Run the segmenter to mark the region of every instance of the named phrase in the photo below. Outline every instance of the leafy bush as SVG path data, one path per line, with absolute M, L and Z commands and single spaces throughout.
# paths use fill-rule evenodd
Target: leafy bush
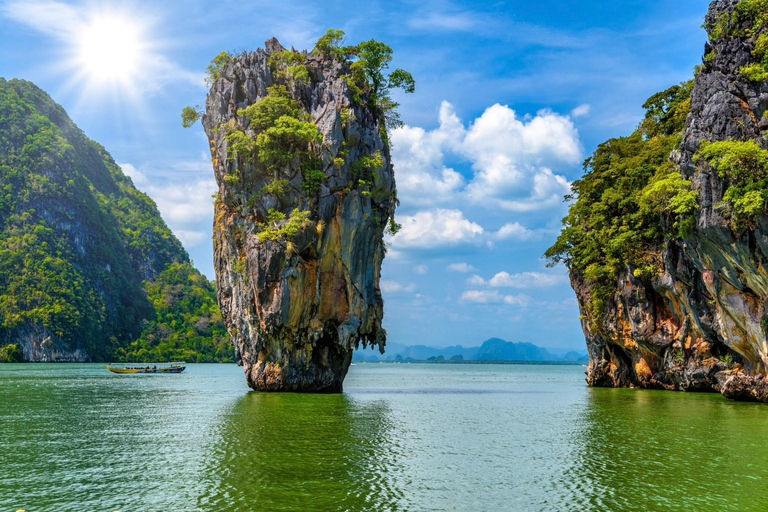
M 195 107 L 188 106 L 183 109 L 181 114 L 182 120 L 182 126 L 185 128 L 189 128 L 197 122 L 202 116 L 204 112 L 201 109 L 199 105 L 195 105 Z
M 267 194 L 278 196 L 284 195 L 287 191 L 289 185 L 289 181 L 285 179 L 277 179 L 279 180 L 274 180 L 266 185 L 262 189 L 262 193 Z
M 728 354 L 723 355 L 719 358 L 721 362 L 729 368 L 733 366 L 734 362 L 734 358 L 732 354 L 728 353 Z
M 17 344 L 10 344 L 0 347 L 0 363 L 18 363 L 23 361 L 23 353 L 21 347 Z
M 270 241 L 276 242 L 294 237 L 300 232 L 311 224 L 310 215 L 310 211 L 302 211 L 297 208 L 292 211 L 286 223 L 286 215 L 279 211 L 274 209 L 270 209 L 263 223 L 258 226 L 261 230 L 258 234 L 258 237 L 261 242 Z
M 312 168 L 302 169 L 302 175 L 303 179 L 302 186 L 308 195 L 313 196 L 319 192 L 321 185 L 325 183 L 328 179 L 324 171 Z
M 723 197 L 723 204 L 727 206 L 734 227 L 740 228 L 749 227 L 757 215 L 765 211 L 768 198 L 768 151 L 763 149 L 755 140 L 743 141 L 723 141 L 711 143 L 703 142 L 699 150 L 694 156 L 694 162 L 706 162 L 716 171 L 721 178 L 727 180 L 728 184 Z
M 213 85 L 220 77 L 222 71 L 233 57 L 228 51 L 222 51 L 211 61 L 206 70 L 207 71 L 206 82 L 209 86 Z
M 379 110 L 384 123 L 389 129 L 402 125 L 397 110 L 399 104 L 390 97 L 392 89 L 401 89 L 407 93 L 413 93 L 415 89 L 415 81 L 411 73 L 399 68 L 387 74 L 393 55 L 393 49 L 384 43 L 372 39 L 353 46 L 343 46 L 344 31 L 331 29 L 317 41 L 314 51 L 333 56 L 338 59 L 350 62 L 350 74 L 345 79 L 355 102 L 363 103 L 363 96 L 367 97 L 370 106 Z

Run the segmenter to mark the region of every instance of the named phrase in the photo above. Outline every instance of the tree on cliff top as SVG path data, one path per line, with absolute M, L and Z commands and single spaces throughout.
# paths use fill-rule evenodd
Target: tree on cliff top
M 411 73 L 399 68 L 387 74 L 394 52 L 392 48 L 384 43 L 372 39 L 353 46 L 343 46 L 344 32 L 336 29 L 330 29 L 317 42 L 314 51 L 328 55 L 351 63 L 352 81 L 351 87 L 358 97 L 367 88 L 369 103 L 382 111 L 387 127 L 391 129 L 402 125 L 397 109 L 400 105 L 390 97 L 391 90 L 398 88 L 407 93 L 415 93 L 415 81 Z M 358 87 L 362 90 L 356 90 L 354 86 Z

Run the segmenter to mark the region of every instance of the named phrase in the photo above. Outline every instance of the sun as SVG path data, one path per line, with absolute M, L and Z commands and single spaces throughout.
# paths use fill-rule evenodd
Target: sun
M 130 18 L 113 14 L 100 14 L 92 17 L 82 26 L 77 37 L 75 47 L 77 68 L 95 85 L 116 85 L 121 86 L 130 85 L 140 75 L 142 62 L 146 58 L 147 44 L 140 24 Z

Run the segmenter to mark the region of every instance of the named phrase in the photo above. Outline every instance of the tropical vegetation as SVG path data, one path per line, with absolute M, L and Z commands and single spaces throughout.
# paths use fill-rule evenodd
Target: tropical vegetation
M 0 360 L 18 359 L 17 338 L 23 334 L 42 333 L 64 350 L 82 349 L 94 360 L 108 360 L 131 353 L 122 349 L 141 339 L 148 351 L 168 337 L 150 337 L 160 324 L 171 327 L 174 333 L 189 333 L 188 322 L 206 317 L 212 326 L 193 339 L 175 336 L 176 345 L 220 359 L 232 359 L 220 351 L 222 323 L 215 310 L 215 295 L 209 282 L 191 267 L 187 253 L 163 221 L 154 202 L 132 184 L 104 148 L 86 137 L 71 121 L 64 110 L 39 88 L 26 81 L 0 79 Z M 194 277 L 188 285 L 195 290 L 184 293 L 207 296 L 207 301 L 183 301 L 158 309 L 158 287 L 168 291 L 166 272 L 181 265 Z
M 668 159 L 679 143 L 690 106 L 691 82 L 686 82 L 651 97 L 644 105 L 647 114 L 637 130 L 629 136 L 611 139 L 601 144 L 584 165 L 585 175 L 573 183 L 571 195 L 567 198 L 573 202 L 563 223 L 563 230 L 554 245 L 547 250 L 546 255 L 551 264 L 564 263 L 574 272 L 583 277 L 593 290 L 591 306 L 596 318 L 605 306 L 605 302 L 616 290 L 618 277 L 625 268 L 630 268 L 636 277 L 649 280 L 661 270 L 661 249 L 667 235 L 684 237 L 693 227 L 693 214 L 698 207 L 696 193 L 691 190 L 691 184 Z

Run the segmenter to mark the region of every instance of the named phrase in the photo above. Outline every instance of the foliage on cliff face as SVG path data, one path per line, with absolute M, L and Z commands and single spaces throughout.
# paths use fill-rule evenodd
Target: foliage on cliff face
M 692 222 L 691 215 L 697 207 L 696 193 L 691 191 L 691 182 L 685 179 L 669 160 L 670 153 L 679 143 L 686 116 L 690 109 L 691 81 L 655 95 L 645 103 L 646 118 L 632 135 L 605 141 L 586 162 L 584 178 L 573 182 L 573 193 L 566 199 L 575 200 L 563 222 L 564 227 L 555 244 L 545 254 L 552 264 L 563 262 L 572 270 L 583 276 L 593 287 L 593 307 L 598 311 L 604 306 L 603 302 L 615 291 L 619 272 L 629 265 L 639 278 L 653 277 L 660 267 L 660 249 L 666 233 L 682 237 Z
M 724 13 L 713 25 L 706 27 L 712 40 L 716 41 L 726 37 L 753 38 L 753 48 L 752 55 L 757 61 L 741 68 L 740 73 L 750 80 L 756 82 L 768 81 L 768 34 L 765 30 L 768 26 L 768 0 L 742 0 L 730 14 Z
M 116 356 L 119 360 L 127 362 L 177 361 L 196 362 L 234 362 L 234 355 L 215 295 L 214 285 L 188 263 L 173 263 L 154 280 L 145 282 L 144 287 L 155 312 L 155 318 L 143 320 L 141 337 L 127 347 L 117 350 Z
M 288 90 L 300 86 L 307 86 L 311 81 L 307 53 L 282 49 L 271 54 L 267 62 L 275 84 L 267 88 L 267 95 L 251 105 L 237 111 L 238 119 L 231 119 L 217 128 L 225 134 L 228 162 L 248 164 L 250 173 L 271 176 L 272 181 L 253 193 L 245 205 L 226 205 L 237 208 L 244 206 L 257 217 L 260 241 L 288 241 L 310 225 L 310 212 L 324 183 L 328 182 L 327 171 L 323 169 L 323 153 L 329 148 L 309 112 Z M 387 141 L 387 129 L 400 125 L 396 102 L 391 99 L 391 89 L 399 88 L 408 93 L 414 93 L 416 83 L 410 73 L 400 68 L 388 73 L 393 56 L 393 48 L 372 39 L 354 46 L 343 46 L 344 32 L 331 29 L 317 43 L 312 54 L 322 54 L 347 66 L 350 72 L 344 77 L 357 105 L 367 105 L 380 122 L 382 140 Z M 290 191 L 291 186 L 289 178 L 296 169 L 300 171 L 302 179 L 299 190 L 306 197 L 310 210 L 284 210 L 259 208 L 259 202 L 266 193 L 279 199 Z M 348 192 L 354 188 L 360 189 L 362 195 L 370 196 L 369 189 L 378 171 L 385 163 L 379 153 L 349 163 L 356 178 L 344 189 Z M 224 52 L 215 58 L 209 67 L 209 83 L 214 84 L 232 56 Z M 202 117 L 198 107 L 185 107 L 182 113 L 182 126 L 189 127 Z M 239 166 L 222 178 L 230 184 L 240 183 L 241 170 Z M 347 166 L 347 150 L 342 150 L 333 160 L 335 167 Z M 344 128 L 354 114 L 350 110 L 340 113 Z M 396 231 L 398 224 L 390 218 L 390 229 Z
M 101 146 L 87 138 L 72 122 L 61 107 L 53 102 L 47 94 L 28 82 L 0 80 L 0 344 L 14 344 L 29 331 L 42 332 L 66 345 L 65 350 L 84 349 L 93 360 L 107 360 L 120 348 L 142 336 L 142 321 L 154 317 L 154 310 L 142 286 L 174 262 L 188 264 L 188 256 L 161 218 L 153 201 L 135 187 Z
M 727 208 L 725 213 L 734 228 L 738 229 L 751 228 L 757 215 L 766 213 L 768 202 L 768 153 L 754 140 L 747 141 L 722 141 L 711 143 L 704 142 L 694 157 L 695 162 L 707 162 L 728 184 L 721 203 Z
M 399 68 L 387 74 L 393 55 L 393 49 L 384 43 L 372 39 L 353 46 L 343 46 L 345 32 L 331 28 L 317 43 L 314 50 L 344 61 L 350 64 L 350 74 L 347 78 L 347 82 L 353 92 L 358 103 L 362 102 L 365 97 L 371 106 L 381 111 L 387 128 L 399 127 L 401 123 L 397 110 L 400 105 L 391 98 L 391 89 L 401 89 L 406 93 L 413 93 L 415 89 L 415 81 L 409 72 Z

